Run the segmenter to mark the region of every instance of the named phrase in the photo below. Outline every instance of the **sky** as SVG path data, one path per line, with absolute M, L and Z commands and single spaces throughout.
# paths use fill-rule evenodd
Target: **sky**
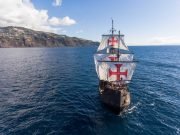
M 0 0 L 0 27 L 11 26 L 19 26 L 29 28 L 36 30 L 51 32 L 88 39 L 96 41 L 100 41 L 101 35 L 109 33 L 111 26 L 111 18 L 113 18 L 115 27 L 117 31 L 121 29 L 121 33 L 125 34 L 125 42 L 129 45 L 180 45 L 180 0 Z

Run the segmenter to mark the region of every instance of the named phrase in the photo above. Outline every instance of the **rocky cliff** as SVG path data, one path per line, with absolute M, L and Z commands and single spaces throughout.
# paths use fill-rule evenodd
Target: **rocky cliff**
M 67 47 L 86 46 L 93 46 L 98 45 L 98 42 L 94 42 L 92 41 L 74 37 L 70 37 L 65 35 L 61 35 L 39 31 L 35 31 L 30 29 L 19 27 L 14 27 L 11 26 L 7 27 L 0 27 L 0 48 L 20 47 L 62 47 L 67 46 Z

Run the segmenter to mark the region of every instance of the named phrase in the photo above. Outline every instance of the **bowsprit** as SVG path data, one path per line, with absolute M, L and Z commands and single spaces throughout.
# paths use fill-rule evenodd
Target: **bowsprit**
M 130 104 L 130 95 L 128 87 L 128 82 L 129 84 L 131 80 L 136 66 L 136 62 L 134 59 L 133 55 L 125 44 L 124 41 L 124 37 L 121 33 L 115 34 L 115 30 L 113 26 L 113 19 L 112 21 L 112 25 L 111 34 L 105 35 L 103 35 L 102 40 L 98 48 L 97 52 L 94 56 L 96 71 L 99 78 L 99 90 L 101 99 L 104 104 L 108 107 L 115 112 L 120 113 L 122 113 Z

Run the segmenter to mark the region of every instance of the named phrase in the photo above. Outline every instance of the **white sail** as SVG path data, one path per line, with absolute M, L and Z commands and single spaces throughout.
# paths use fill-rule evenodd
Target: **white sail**
M 108 41 L 109 37 L 107 36 L 103 36 L 99 46 L 97 50 L 98 51 L 102 50 L 106 48 L 107 48 L 108 44 Z
M 131 54 L 121 54 L 123 55 L 119 57 L 121 61 L 117 62 L 113 61 L 110 61 L 113 59 L 109 59 L 109 56 L 114 56 L 114 54 L 110 55 L 106 54 L 95 54 L 94 57 L 96 69 L 97 74 L 100 80 L 111 81 L 119 81 L 123 80 L 127 82 L 125 83 L 129 83 L 132 78 L 133 73 L 135 69 L 136 64 L 132 61 L 133 59 L 133 55 Z M 123 62 L 123 61 L 127 61 L 128 62 Z
M 115 35 L 113 36 L 104 36 L 103 35 L 102 40 L 97 50 L 98 51 L 100 51 L 111 47 L 116 48 L 118 48 L 124 50 L 128 50 L 128 48 L 125 44 L 121 38 L 119 40 L 119 36 Z
M 135 63 L 129 63 L 113 62 L 100 62 L 96 61 L 96 71 L 100 80 L 111 81 L 121 81 L 123 80 L 127 82 L 125 83 L 129 83 L 131 81 L 133 73 L 135 69 L 136 65 Z
M 114 63 L 116 62 L 107 63 L 109 64 L 108 79 L 106 80 L 111 81 L 119 81 L 123 80 L 127 82 L 125 83 L 129 83 L 131 81 L 133 73 L 135 69 L 136 65 L 135 63 L 121 63 L 119 62 L 117 63 L 118 62 Z
M 124 40 L 124 35 L 118 34 L 114 34 L 114 29 L 113 26 L 111 32 L 113 33 L 110 35 L 104 35 L 102 36 L 102 40 L 97 50 L 98 54 L 97 52 L 94 56 L 95 65 L 97 74 L 100 80 L 109 81 L 107 82 L 121 81 L 125 81 L 123 82 L 128 83 L 131 81 L 133 73 L 135 69 L 136 65 L 133 54 L 131 54 L 127 46 L 125 45 Z M 102 53 L 104 54 L 99 54 Z

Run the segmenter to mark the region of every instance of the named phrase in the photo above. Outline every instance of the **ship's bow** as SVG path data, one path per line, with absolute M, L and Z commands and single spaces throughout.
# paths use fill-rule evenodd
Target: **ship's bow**
M 130 104 L 130 92 L 129 94 L 128 89 L 127 85 L 123 85 L 118 87 L 116 86 L 112 86 L 114 85 L 104 81 L 100 81 L 99 87 L 100 95 L 102 101 L 107 107 L 113 111 L 117 112 L 118 113 L 123 112 Z

